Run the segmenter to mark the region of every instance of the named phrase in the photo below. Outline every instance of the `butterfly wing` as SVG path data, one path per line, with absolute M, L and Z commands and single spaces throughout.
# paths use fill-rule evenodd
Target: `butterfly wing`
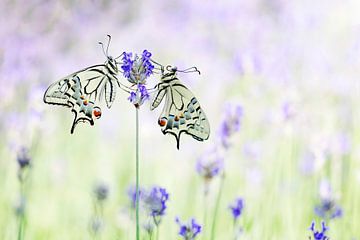
M 78 122 L 89 122 L 92 126 L 94 123 L 94 117 L 98 119 L 101 115 L 101 109 L 97 106 L 95 106 L 95 100 L 105 92 L 105 97 L 108 107 L 110 107 L 115 97 L 116 94 L 105 90 L 107 89 L 106 85 L 113 87 L 116 79 L 106 71 L 107 65 L 97 65 L 90 67 L 74 73 L 56 82 L 49 86 L 44 95 L 44 102 L 50 104 L 63 106 L 71 108 L 71 110 L 75 115 L 71 131 L 72 134 Z
M 199 141 L 203 141 L 208 139 L 210 134 L 210 126 L 208 120 L 197 99 L 187 87 L 182 84 L 179 80 L 175 79 L 171 84 L 167 84 L 159 85 L 158 92 L 153 101 L 151 107 L 156 108 L 164 97 L 165 95 L 165 104 L 158 122 L 161 127 L 162 132 L 165 134 L 170 134 L 176 137 L 177 143 L 177 147 L 179 150 L 180 138 L 181 134 L 185 133 L 192 136 L 195 139 Z
M 89 68 L 81 72 L 81 76 L 79 76 L 84 87 L 84 94 L 90 96 L 88 97 L 94 101 L 98 99 L 101 100 L 104 96 L 107 107 L 110 108 L 115 99 L 116 93 L 116 84 L 117 80 L 116 73 L 110 69 L 108 65 L 102 64 L 104 65 L 97 65 Z

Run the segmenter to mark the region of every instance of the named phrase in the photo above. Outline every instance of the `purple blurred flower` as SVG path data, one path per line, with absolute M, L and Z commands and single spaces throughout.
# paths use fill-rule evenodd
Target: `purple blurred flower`
M 196 221 L 195 219 L 191 219 L 191 221 L 187 223 L 181 223 L 180 219 L 177 217 L 175 221 L 179 225 L 180 229 L 179 231 L 179 235 L 183 237 L 184 240 L 192 240 L 201 232 L 201 228 L 202 228 Z
M 237 220 L 241 215 L 243 211 L 244 205 L 244 200 L 242 198 L 238 198 L 236 199 L 234 204 L 230 206 L 231 212 L 235 221 L 237 221 Z
M 132 209 L 135 209 L 136 205 L 136 187 L 133 186 L 129 188 L 127 193 L 130 199 L 131 205 L 130 205 Z M 144 192 L 144 189 L 140 188 L 139 189 L 139 199 L 141 199 Z
M 31 159 L 29 155 L 29 152 L 27 148 L 23 147 L 24 148 L 21 148 L 17 155 L 17 161 L 19 165 L 20 169 L 23 169 L 29 166 L 30 166 Z
M 98 183 L 94 188 L 94 194 L 97 200 L 99 201 L 103 201 L 108 198 L 109 193 L 109 189 L 107 185 L 103 183 Z
M 247 142 L 243 144 L 243 149 L 244 157 L 245 157 L 253 161 L 258 160 L 260 158 L 261 152 L 261 147 L 259 142 Z
M 124 77 L 126 77 L 129 82 L 133 84 L 145 84 L 145 82 L 146 78 L 150 76 L 153 72 L 154 67 L 152 63 L 151 62 L 151 56 L 152 54 L 146 50 L 144 50 L 140 58 L 136 53 L 133 59 L 133 53 L 128 53 L 124 52 L 123 55 L 121 67 L 122 68 Z
M 221 124 L 220 127 L 219 135 L 221 143 L 224 148 L 228 148 L 230 146 L 229 139 L 232 135 L 240 130 L 241 124 L 241 120 L 243 116 L 243 110 L 242 106 L 238 105 L 234 106 L 228 106 L 226 111 L 225 114 L 224 119 Z
M 322 222 L 322 228 L 321 232 L 316 230 L 315 229 L 315 222 L 313 221 L 309 229 L 311 232 L 312 230 L 314 240 L 326 240 L 330 239 L 325 235 L 325 233 L 328 229 L 329 228 L 325 226 L 325 222 Z
M 212 152 L 207 152 L 201 156 L 198 160 L 196 164 L 196 169 L 200 176 L 204 178 L 207 181 L 218 175 L 223 169 L 224 167 L 224 159 L 215 151 L 210 151 Z
M 169 194 L 167 192 L 165 188 L 158 187 L 154 187 L 149 191 L 142 195 L 142 199 L 144 203 L 145 207 L 148 211 L 149 213 L 152 217 L 156 217 L 164 215 L 166 208 L 167 208 L 166 203 L 167 202 L 169 198 Z
M 326 179 L 322 179 L 320 183 L 319 189 L 319 193 L 321 201 L 319 204 L 314 207 L 314 210 L 315 214 L 322 218 L 327 219 L 327 220 L 341 217 L 343 215 L 343 211 L 341 207 L 335 202 L 333 193 L 330 182 Z
M 341 207 L 335 203 L 335 201 L 327 199 L 323 199 L 319 205 L 315 206 L 314 210 L 315 214 L 322 218 L 328 219 L 332 219 L 342 217 L 343 213 L 343 211 Z
M 335 154 L 342 156 L 350 153 L 351 151 L 352 146 L 350 137 L 345 133 L 340 133 L 332 139 L 331 144 L 332 152 Z
M 169 199 L 169 195 L 165 188 L 157 187 L 153 187 L 149 190 L 141 188 L 139 190 L 139 205 L 144 212 L 149 216 L 150 216 L 156 226 L 160 224 L 161 218 L 165 213 L 166 208 L 167 208 L 166 204 Z M 128 191 L 128 196 L 130 197 L 132 209 L 135 209 L 136 203 L 136 187 L 131 187 Z
M 288 120 L 292 119 L 295 115 L 295 110 L 293 104 L 287 101 L 283 103 L 282 108 L 282 113 L 284 120 Z

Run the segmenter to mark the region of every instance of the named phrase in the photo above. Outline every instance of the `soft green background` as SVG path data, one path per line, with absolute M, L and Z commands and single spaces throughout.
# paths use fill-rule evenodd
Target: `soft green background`
M 184 220 L 194 216 L 203 225 L 204 216 L 203 182 L 194 169 L 197 158 L 218 142 L 218 128 L 224 117 L 227 104 L 239 104 L 244 108 L 241 130 L 231 138 L 232 145 L 225 155 L 226 178 L 217 221 L 217 239 L 233 239 L 232 219 L 228 206 L 238 196 L 245 198 L 245 210 L 240 222 L 244 229 L 241 239 L 308 239 L 310 233 L 307 229 L 314 218 L 319 226 L 321 220 L 314 215 L 313 207 L 320 202 L 319 193 L 320 182 L 328 180 L 332 187 L 334 198 L 344 209 L 344 217 L 330 221 L 328 235 L 335 240 L 349 240 L 360 239 L 360 164 L 359 148 L 360 92 L 359 78 L 360 34 L 359 4 L 357 0 L 337 1 L 296 1 L 288 2 L 280 0 L 232 1 L 152 1 L 57 1 L 1 1 L 0 6 L 0 34 L 2 41 L 0 48 L 0 135 L 0 239 L 9 240 L 16 239 L 17 223 L 14 210 L 19 200 L 16 154 L 21 146 L 30 147 L 32 165 L 27 184 L 27 216 L 26 239 L 89 239 L 89 221 L 93 213 L 92 187 L 99 181 L 109 185 L 110 195 L 104 205 L 104 228 L 101 234 L 101 239 L 134 239 L 135 225 L 129 214 L 127 190 L 135 181 L 135 110 L 127 100 L 127 94 L 119 91 L 115 102 L 109 111 L 103 104 L 103 116 L 93 127 L 79 124 L 73 136 L 69 134 L 73 116 L 68 109 L 42 104 L 42 95 L 47 86 L 58 79 L 84 67 L 105 61 L 97 42 L 105 40 L 108 33 L 113 37 L 109 52 L 115 57 L 125 51 L 141 52 L 144 48 L 152 51 L 155 60 L 165 64 L 174 64 L 183 69 L 195 65 L 203 74 L 183 74 L 180 79 L 195 93 L 210 121 L 212 134 L 208 141 L 200 143 L 187 136 L 183 136 L 180 152 L 176 148 L 174 137 L 162 135 L 156 122 L 160 109 L 150 113 L 148 103 L 142 106 L 140 114 L 141 185 L 147 187 L 158 185 L 166 188 L 170 194 L 167 211 L 160 228 L 160 239 L 178 239 L 178 227 L 173 220 L 178 216 Z M 211 221 L 219 181 L 217 177 L 211 184 L 208 202 L 208 223 Z M 284 104 L 290 104 L 295 117 L 285 120 L 282 111 Z M 198 239 L 208 239 L 210 229 L 207 224 Z M 343 151 L 342 136 L 348 143 L 348 148 Z M 156 77 L 149 80 L 150 87 L 156 83 Z M 250 146 L 254 153 L 249 155 L 246 150 Z

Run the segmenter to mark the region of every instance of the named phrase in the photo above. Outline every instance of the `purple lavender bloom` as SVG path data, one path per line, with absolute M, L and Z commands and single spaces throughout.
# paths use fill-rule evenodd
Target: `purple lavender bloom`
M 325 226 L 325 222 L 322 222 L 322 230 L 321 232 L 316 230 L 315 229 L 315 222 L 313 221 L 309 229 L 310 230 L 312 231 L 314 240 L 326 240 L 330 239 L 325 235 L 325 233 L 328 229 L 329 228 Z
M 200 158 L 197 162 L 196 169 L 200 176 L 202 176 L 205 180 L 209 180 L 216 176 L 220 173 L 223 168 L 223 163 L 222 159 L 219 159 L 213 162 L 204 163 Z
M 151 62 L 150 59 L 152 55 L 149 51 L 145 50 L 144 50 L 142 54 L 143 65 L 145 69 L 145 73 L 146 77 L 149 77 L 153 72 L 154 66 Z
M 135 209 L 136 205 L 136 187 L 133 186 L 129 188 L 127 193 L 130 199 L 131 205 L 130 205 L 132 209 Z M 139 188 L 139 199 L 141 199 L 143 195 L 144 191 L 142 188 Z
M 109 194 L 109 189 L 107 185 L 103 183 L 99 183 L 95 186 L 94 190 L 94 194 L 96 198 L 98 201 L 102 201 L 106 200 Z
M 224 166 L 224 159 L 215 151 L 211 151 L 213 152 L 207 152 L 199 158 L 196 164 L 196 169 L 200 176 L 204 178 L 207 181 L 218 175 L 223 170 Z
M 150 96 L 145 86 L 146 85 L 139 84 L 138 89 L 139 90 L 142 101 L 146 100 L 150 98 Z
M 221 143 L 223 147 L 227 149 L 230 146 L 229 139 L 232 135 L 240 130 L 241 124 L 241 120 L 243 116 L 243 108 L 239 105 L 235 105 L 237 106 L 228 106 L 225 115 L 224 119 L 220 126 L 220 129 L 219 134 Z
M 288 120 L 292 119 L 295 115 L 295 111 L 294 106 L 289 102 L 287 101 L 283 103 L 282 107 L 282 111 L 284 120 Z
M 136 92 L 132 91 L 131 93 L 130 91 L 130 95 L 128 98 L 129 101 L 137 107 L 140 107 L 144 102 L 150 98 L 150 95 L 147 90 L 144 84 L 138 84 L 138 86 Z
M 133 53 L 128 53 L 124 52 L 123 55 L 121 69 L 123 70 L 123 74 L 131 84 L 136 85 L 133 91 L 130 92 L 130 96 L 128 98 L 129 101 L 134 104 L 137 108 L 141 106 L 144 102 L 146 100 L 150 98 L 150 96 L 145 86 L 146 82 L 146 78 L 148 78 L 153 72 L 154 66 L 151 62 L 151 58 L 152 54 L 148 51 L 144 50 L 140 58 L 136 53 L 133 59 Z
M 237 198 L 235 201 L 234 205 L 232 205 L 230 206 L 231 212 L 235 221 L 237 221 L 237 220 L 241 215 L 243 211 L 244 205 L 244 200 L 241 198 Z
M 123 73 L 124 77 L 129 78 L 130 78 L 132 68 L 134 60 L 133 62 L 132 57 L 132 53 L 128 53 L 124 52 L 123 54 L 123 58 L 122 59 L 123 63 L 121 67 L 124 72 Z
M 180 219 L 177 217 L 175 221 L 179 225 L 180 229 L 179 231 L 179 235 L 183 237 L 184 240 L 192 240 L 201 232 L 201 228 L 202 228 L 196 221 L 195 219 L 191 219 L 191 221 L 187 223 L 181 223 Z
M 153 187 L 149 193 L 144 194 L 142 198 L 146 208 L 151 216 L 154 217 L 158 217 L 164 215 L 166 208 L 167 208 L 166 203 L 167 202 L 169 198 L 169 194 L 167 192 L 165 188 L 157 187 Z
M 123 55 L 121 69 L 123 70 L 123 74 L 127 79 L 130 83 L 138 85 L 139 84 L 145 84 L 145 82 L 146 78 L 150 76 L 153 72 L 154 66 L 151 62 L 151 56 L 152 54 L 146 50 L 144 50 L 140 58 L 136 53 L 133 59 L 133 53 L 128 53 L 124 52 Z
M 129 95 L 128 99 L 131 103 L 135 104 L 137 96 L 137 94 L 136 93 L 132 91 L 131 93 L 130 91 L 130 97 Z
M 31 159 L 29 155 L 28 150 L 27 148 L 20 148 L 22 149 L 18 152 L 17 157 L 17 161 L 19 165 L 20 169 L 23 169 L 29 166 L 30 166 Z
M 335 203 L 335 201 L 328 199 L 323 199 L 319 205 L 315 206 L 314 210 L 316 215 L 317 215 L 322 218 L 327 219 L 332 219 L 342 217 L 343 213 L 343 211 L 341 207 Z

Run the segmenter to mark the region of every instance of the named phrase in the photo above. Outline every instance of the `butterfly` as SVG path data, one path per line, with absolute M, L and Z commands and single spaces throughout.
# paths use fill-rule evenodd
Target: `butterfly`
M 101 44 L 103 52 L 107 59 L 104 64 L 95 65 L 81 70 L 71 74 L 50 85 L 46 91 L 43 98 L 45 103 L 50 104 L 68 107 L 74 113 L 74 117 L 71 129 L 71 134 L 73 133 L 76 126 L 79 122 L 88 122 L 92 125 L 94 125 L 94 119 L 100 118 L 102 114 L 101 108 L 96 105 L 96 101 L 105 98 L 106 106 L 110 108 L 115 99 L 117 86 L 124 88 L 117 78 L 117 75 L 119 71 L 116 59 L 122 56 L 114 58 L 108 55 L 108 50 L 111 39 L 111 35 L 108 35 L 108 43 L 105 52 L 103 42 L 98 42 Z
M 162 74 L 160 82 L 156 86 L 156 93 L 151 103 L 150 107 L 151 111 L 158 107 L 165 97 L 165 104 L 161 114 L 158 120 L 158 124 L 160 125 L 163 134 L 172 134 L 176 139 L 177 143 L 177 147 L 179 150 L 180 141 L 180 137 L 183 132 L 191 136 L 198 141 L 203 141 L 208 139 L 210 134 L 210 126 L 208 120 L 197 99 L 191 91 L 183 84 L 180 81 L 177 77 L 177 72 L 196 72 L 200 73 L 195 67 L 180 71 L 176 67 L 168 66 L 164 69 L 161 65 L 161 70 Z

